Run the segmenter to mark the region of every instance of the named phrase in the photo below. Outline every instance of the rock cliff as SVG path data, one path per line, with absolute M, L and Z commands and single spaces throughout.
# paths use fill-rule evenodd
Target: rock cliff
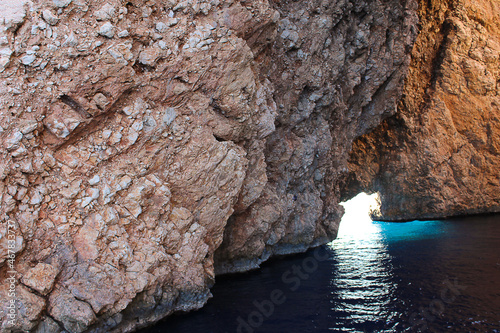
M 481 109 L 483 122 L 471 125 L 457 113 L 453 125 L 460 137 L 447 146 L 464 152 L 455 155 L 457 165 L 474 155 L 475 174 L 469 175 L 471 189 L 483 173 L 491 183 L 491 197 L 495 197 L 494 168 L 499 148 L 497 111 L 498 45 L 497 4 L 484 1 L 492 8 L 481 12 L 449 2 L 427 10 L 427 1 L 418 9 L 415 0 L 206 1 L 0 0 L 0 143 L 0 279 L 14 281 L 14 297 L 9 283 L 0 284 L 2 330 L 8 332 L 129 332 L 152 323 L 175 311 L 199 308 L 207 301 L 216 274 L 253 269 L 273 255 L 299 252 L 334 239 L 343 210 L 337 203 L 360 189 L 382 192 L 384 204 L 390 197 L 421 201 L 410 186 L 426 163 L 411 165 L 410 154 L 433 143 L 432 156 L 444 157 L 443 139 L 454 133 L 435 130 L 444 115 L 430 112 L 440 105 L 456 109 L 464 103 Z M 404 85 L 418 28 L 418 11 L 423 21 L 408 82 Z M 405 181 L 412 193 L 398 193 L 388 180 Z M 408 155 L 395 154 L 383 135 L 390 135 L 390 143 L 407 150 Z M 421 104 L 431 96 L 425 85 L 433 85 L 437 102 Z M 15 321 L 9 320 L 10 304 L 15 304 Z M 450 174 L 441 174 L 435 181 L 451 181 Z M 384 179 L 378 170 L 394 170 Z M 461 54 L 449 51 L 462 44 Z M 463 64 L 463 72 L 450 70 Z M 439 198 L 438 191 L 425 194 Z M 486 30 L 492 38 L 480 37 Z M 408 168 L 396 176 L 398 168 Z M 439 80 L 444 88 L 435 88 Z
M 421 2 L 419 9 L 420 31 L 412 55 L 412 62 L 398 113 L 387 119 L 374 131 L 358 139 L 353 146 L 349 164 L 350 174 L 344 194 L 347 198 L 360 191 L 380 192 L 382 205 L 379 218 L 386 220 L 400 220 L 438 218 L 459 215 L 500 211 L 500 4 L 496 1 L 461 1 L 446 1 Z
M 415 2 L 377 1 L 278 1 L 273 4 L 282 19 L 278 22 L 276 42 L 256 60 L 274 88 L 274 100 L 277 106 L 276 129 L 268 136 L 264 146 L 264 157 L 260 173 L 268 181 L 255 181 L 255 167 L 250 166 L 250 186 L 258 192 L 250 204 L 237 206 L 226 227 L 222 246 L 216 251 L 216 272 L 234 272 L 256 267 L 271 255 L 297 252 L 326 242 L 335 237 L 343 209 L 339 205 L 341 180 L 345 177 L 347 156 L 354 139 L 374 128 L 381 120 L 395 113 L 409 62 L 409 55 L 416 33 L 416 6 Z

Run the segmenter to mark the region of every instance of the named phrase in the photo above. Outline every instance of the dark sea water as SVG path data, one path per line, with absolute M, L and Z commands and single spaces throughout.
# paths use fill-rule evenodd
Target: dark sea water
M 204 308 L 198 311 L 172 317 L 143 332 L 215 332 L 436 332 L 500 332 L 500 214 L 435 221 L 418 221 L 402 223 L 373 222 L 362 218 L 342 222 L 338 239 L 328 245 L 306 253 L 265 263 L 260 270 L 238 275 L 218 277 L 212 291 L 213 297 Z

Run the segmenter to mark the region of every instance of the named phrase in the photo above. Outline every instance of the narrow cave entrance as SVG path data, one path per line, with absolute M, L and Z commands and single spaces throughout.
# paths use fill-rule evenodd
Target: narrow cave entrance
M 372 224 L 372 220 L 371 216 L 380 209 L 380 198 L 378 193 L 369 194 L 362 192 L 351 199 L 341 203 L 345 210 L 345 212 L 340 224 L 338 234 L 338 238 L 349 235 L 350 237 L 354 237 L 357 235 L 361 235 L 365 234 Z

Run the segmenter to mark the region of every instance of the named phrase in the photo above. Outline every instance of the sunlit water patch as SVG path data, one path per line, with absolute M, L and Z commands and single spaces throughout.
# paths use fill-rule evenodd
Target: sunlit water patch
M 340 225 L 337 239 L 329 245 L 332 251 L 332 259 L 335 266 L 331 284 L 331 305 L 332 331 L 344 332 L 349 331 L 355 332 L 368 327 L 373 329 L 386 327 L 393 317 L 390 307 L 396 285 L 392 280 L 392 274 L 391 257 L 388 253 L 381 230 L 381 226 L 372 222 L 368 213 L 377 205 L 377 198 L 375 194 L 370 196 L 363 193 L 343 204 L 346 212 Z

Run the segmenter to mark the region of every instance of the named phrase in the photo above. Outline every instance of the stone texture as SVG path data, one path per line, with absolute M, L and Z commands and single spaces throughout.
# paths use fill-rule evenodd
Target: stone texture
M 30 291 L 29 289 L 23 286 L 16 285 L 15 290 L 15 325 L 13 325 L 5 318 L 8 318 L 6 314 L 10 312 L 8 308 L 13 297 L 9 296 L 11 292 L 8 288 L 8 284 L 4 282 L 0 288 L 0 315 L 2 318 L 2 331 L 7 332 L 11 331 L 16 332 L 20 332 L 19 328 L 22 327 L 26 332 L 34 329 L 37 327 L 42 314 L 46 307 L 46 300 Z M 4 275 L 1 280 L 6 281 Z
M 274 130 L 264 144 L 264 157 L 249 155 L 251 163 L 235 212 L 228 222 L 223 243 L 216 253 L 216 272 L 222 273 L 248 270 L 255 267 L 272 255 L 297 252 L 326 242 L 335 237 L 343 210 L 340 205 L 340 184 L 347 170 L 347 158 L 353 140 L 377 126 L 381 120 L 395 113 L 395 106 L 400 96 L 406 71 L 409 64 L 409 53 L 416 34 L 416 3 L 412 1 L 399 2 L 345 1 L 333 2 L 317 1 L 277 2 L 273 3 L 280 16 L 276 31 L 276 41 L 271 49 L 264 49 L 256 36 L 244 30 L 240 25 L 252 16 L 244 10 L 230 22 L 243 34 L 247 34 L 250 45 L 259 56 L 263 70 L 274 87 L 274 99 L 278 107 Z
M 0 34 L 1 47 L 10 50 L 1 53 L 3 70 L 0 82 L 0 214 L 1 278 L 8 268 L 6 221 L 15 221 L 15 267 L 20 285 L 34 300 L 43 299 L 43 306 L 31 306 L 33 313 L 22 312 L 15 328 L 9 327 L 5 317 L 1 316 L 2 331 L 50 331 L 56 322 L 66 331 L 126 332 L 151 323 L 177 310 L 200 308 L 210 296 L 209 289 L 215 278 L 213 256 L 222 241 L 224 228 L 237 203 L 249 166 L 250 156 L 259 156 L 261 169 L 265 138 L 274 130 L 275 106 L 270 82 L 258 74 L 259 68 L 252 50 L 246 41 L 224 23 L 224 10 L 232 7 L 251 12 L 263 27 L 275 26 L 275 12 L 265 1 L 244 7 L 232 2 L 187 2 L 183 7 L 151 1 L 125 5 L 118 2 L 94 1 L 91 6 L 82 1 L 33 2 L 31 10 L 19 12 L 16 29 L 2 27 Z M 109 31 L 130 31 L 118 37 Z M 198 40 L 192 47 L 183 48 L 189 41 Z M 260 143 L 251 149 L 246 144 L 255 141 Z M 165 23 L 156 29 L 159 16 Z
M 57 270 L 51 265 L 42 263 L 38 263 L 35 267 L 31 269 L 23 276 L 22 281 L 25 285 L 31 288 L 44 295 L 51 291 L 53 285 L 57 274 Z
M 14 31 L 24 22 L 26 16 L 26 12 L 28 0 L 0 0 L 0 8 L 3 8 L 0 12 L 0 22 L 4 29 Z
M 42 12 L 42 16 L 45 21 L 49 24 L 52 25 L 56 25 L 59 21 L 59 20 L 56 15 L 53 14 L 51 10 L 47 9 Z
M 55 0 L 45 2 L 35 1 L 15 7 L 16 19 L 0 21 L 0 248 L 6 249 L 5 227 L 10 220 L 15 226 L 15 265 L 25 306 L 14 329 L 1 316 L 2 331 L 128 332 L 150 324 L 174 312 L 200 308 L 207 300 L 216 274 L 253 269 L 273 255 L 299 252 L 334 239 L 343 210 L 339 204 L 348 169 L 348 154 L 355 139 L 375 129 L 380 122 L 394 115 L 410 62 L 410 53 L 417 34 L 417 5 L 415 0 L 355 1 L 168 1 L 85 1 Z M 464 65 L 470 78 L 467 87 L 481 94 L 492 94 L 496 49 L 485 44 L 479 53 L 484 59 Z M 9 262 L 3 251 L 0 255 L 0 279 L 5 276 Z
M 48 310 L 50 314 L 56 321 L 61 323 L 68 332 L 84 332 L 95 320 L 95 315 L 88 303 L 77 300 L 75 297 L 65 290 L 56 290 L 51 295 L 49 299 L 49 308 Z
M 347 185 L 346 198 L 361 190 L 380 193 L 382 202 L 379 218 L 387 220 L 400 220 L 438 218 L 459 215 L 500 211 L 500 86 L 497 81 L 500 76 L 500 4 L 496 1 L 460 1 L 422 2 L 419 11 L 421 30 L 412 54 L 412 62 L 403 97 L 397 115 L 388 119 L 372 133 L 362 137 L 354 144 L 349 166 L 351 172 Z

